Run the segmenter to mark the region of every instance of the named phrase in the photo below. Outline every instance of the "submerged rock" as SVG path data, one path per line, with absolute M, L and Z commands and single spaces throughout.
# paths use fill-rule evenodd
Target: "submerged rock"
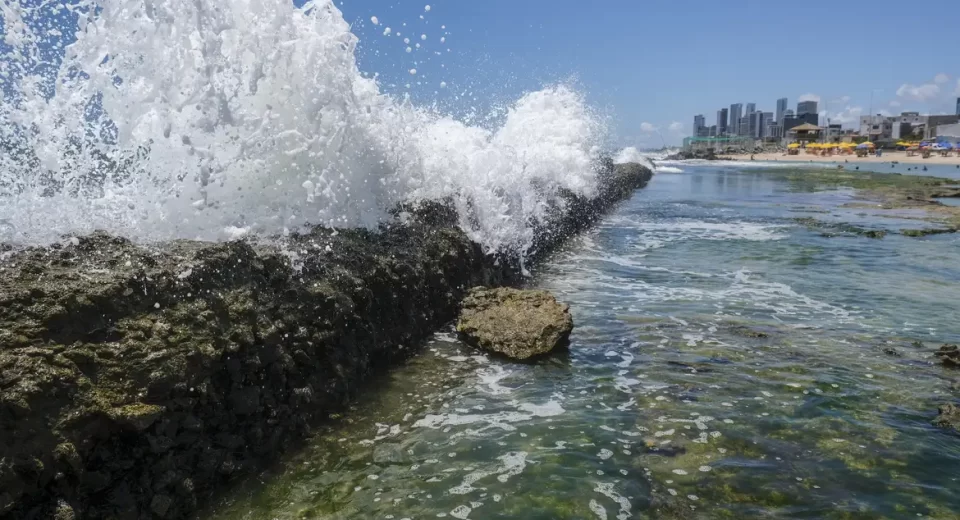
M 573 327 L 573 321 L 567 305 L 559 303 L 552 295 L 545 291 L 525 290 L 506 288 L 492 289 L 478 287 L 471 290 L 462 303 L 462 312 L 455 328 L 469 343 L 486 350 L 505 355 L 511 358 L 521 360 L 548 353 L 567 342 Z
M 900 234 L 910 237 L 922 237 L 934 235 L 955 233 L 959 230 L 955 228 L 923 228 L 921 229 L 902 229 Z
M 940 428 L 950 428 L 960 432 L 960 407 L 953 404 L 944 404 L 939 407 L 938 412 L 938 417 L 931 421 L 933 425 Z
M 943 345 L 934 355 L 939 358 L 941 362 L 944 366 L 955 368 L 960 368 L 960 348 L 956 345 Z

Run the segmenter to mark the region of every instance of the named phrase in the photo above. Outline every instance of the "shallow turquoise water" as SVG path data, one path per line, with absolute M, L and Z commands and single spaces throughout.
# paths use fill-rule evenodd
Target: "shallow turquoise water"
M 930 353 L 943 342 L 960 342 L 960 242 L 954 234 L 912 240 L 895 234 L 879 240 L 853 236 L 826 237 L 793 221 L 802 216 L 892 230 L 918 226 L 909 212 L 898 217 L 839 207 L 851 199 L 851 191 L 801 192 L 757 171 L 697 165 L 680 174 L 662 174 L 587 235 L 579 238 L 538 272 L 532 285 L 550 290 L 569 303 L 577 325 L 569 352 L 527 366 L 490 358 L 461 345 L 451 333 L 439 333 L 422 354 L 380 379 L 343 418 L 332 420 L 303 451 L 237 490 L 205 518 L 474 518 L 959 518 L 960 514 L 960 436 L 929 426 L 937 405 L 952 398 L 950 384 L 960 376 L 934 364 Z

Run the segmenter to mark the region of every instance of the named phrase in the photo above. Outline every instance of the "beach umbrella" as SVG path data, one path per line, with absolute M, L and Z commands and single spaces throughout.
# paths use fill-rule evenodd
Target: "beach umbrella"
M 858 145 L 855 147 L 858 149 L 868 149 L 872 147 L 873 146 L 872 143 L 862 143 Z
M 799 143 L 790 143 L 787 147 L 790 149 L 796 149 L 800 147 Z

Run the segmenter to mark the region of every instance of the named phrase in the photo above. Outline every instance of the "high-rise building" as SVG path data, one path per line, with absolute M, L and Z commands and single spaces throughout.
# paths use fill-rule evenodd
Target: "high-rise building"
M 739 119 L 738 130 L 738 136 L 749 136 L 750 134 L 749 128 L 750 122 L 750 116 L 744 115 Z
M 705 119 L 703 115 L 695 115 L 694 119 L 693 128 L 693 136 L 702 136 L 704 132 L 705 124 Z
M 749 120 L 748 125 L 748 136 L 758 139 L 763 137 L 764 112 L 754 111 L 748 116 Z
M 771 123 L 775 123 L 774 116 L 774 112 L 762 112 L 761 115 L 760 127 L 758 131 L 758 137 L 760 138 L 773 137 L 767 134 L 767 129 Z
M 756 103 L 747 103 L 746 108 L 745 114 L 743 115 L 749 115 L 755 112 L 756 112 Z
M 722 135 L 727 133 L 728 121 L 728 108 L 723 108 L 717 111 L 717 135 Z
M 806 114 L 814 114 L 818 113 L 818 105 L 817 101 L 800 101 L 797 106 L 797 116 L 802 116 Z
M 776 123 L 781 125 L 787 109 L 788 99 L 786 98 L 781 98 L 777 100 L 776 109 Z
M 960 97 L 957 98 L 956 107 L 956 115 L 960 115 Z
M 735 136 L 739 135 L 739 123 L 742 116 L 742 103 L 731 104 L 728 116 L 729 117 L 728 134 Z

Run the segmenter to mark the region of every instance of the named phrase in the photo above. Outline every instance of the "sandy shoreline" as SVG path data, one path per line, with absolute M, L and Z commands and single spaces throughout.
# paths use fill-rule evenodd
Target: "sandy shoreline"
M 925 159 L 917 155 L 908 158 L 905 152 L 884 152 L 881 157 L 870 156 L 859 158 L 854 155 L 819 156 L 802 154 L 797 156 L 789 156 L 783 153 L 769 153 L 753 154 L 753 161 L 771 161 L 807 163 L 811 162 L 842 163 L 846 162 L 850 164 L 867 163 L 889 163 L 893 161 L 905 164 L 950 165 L 960 165 L 960 157 L 956 156 L 947 157 L 935 156 Z M 722 155 L 723 158 L 728 158 L 740 161 L 751 161 L 751 154 Z

